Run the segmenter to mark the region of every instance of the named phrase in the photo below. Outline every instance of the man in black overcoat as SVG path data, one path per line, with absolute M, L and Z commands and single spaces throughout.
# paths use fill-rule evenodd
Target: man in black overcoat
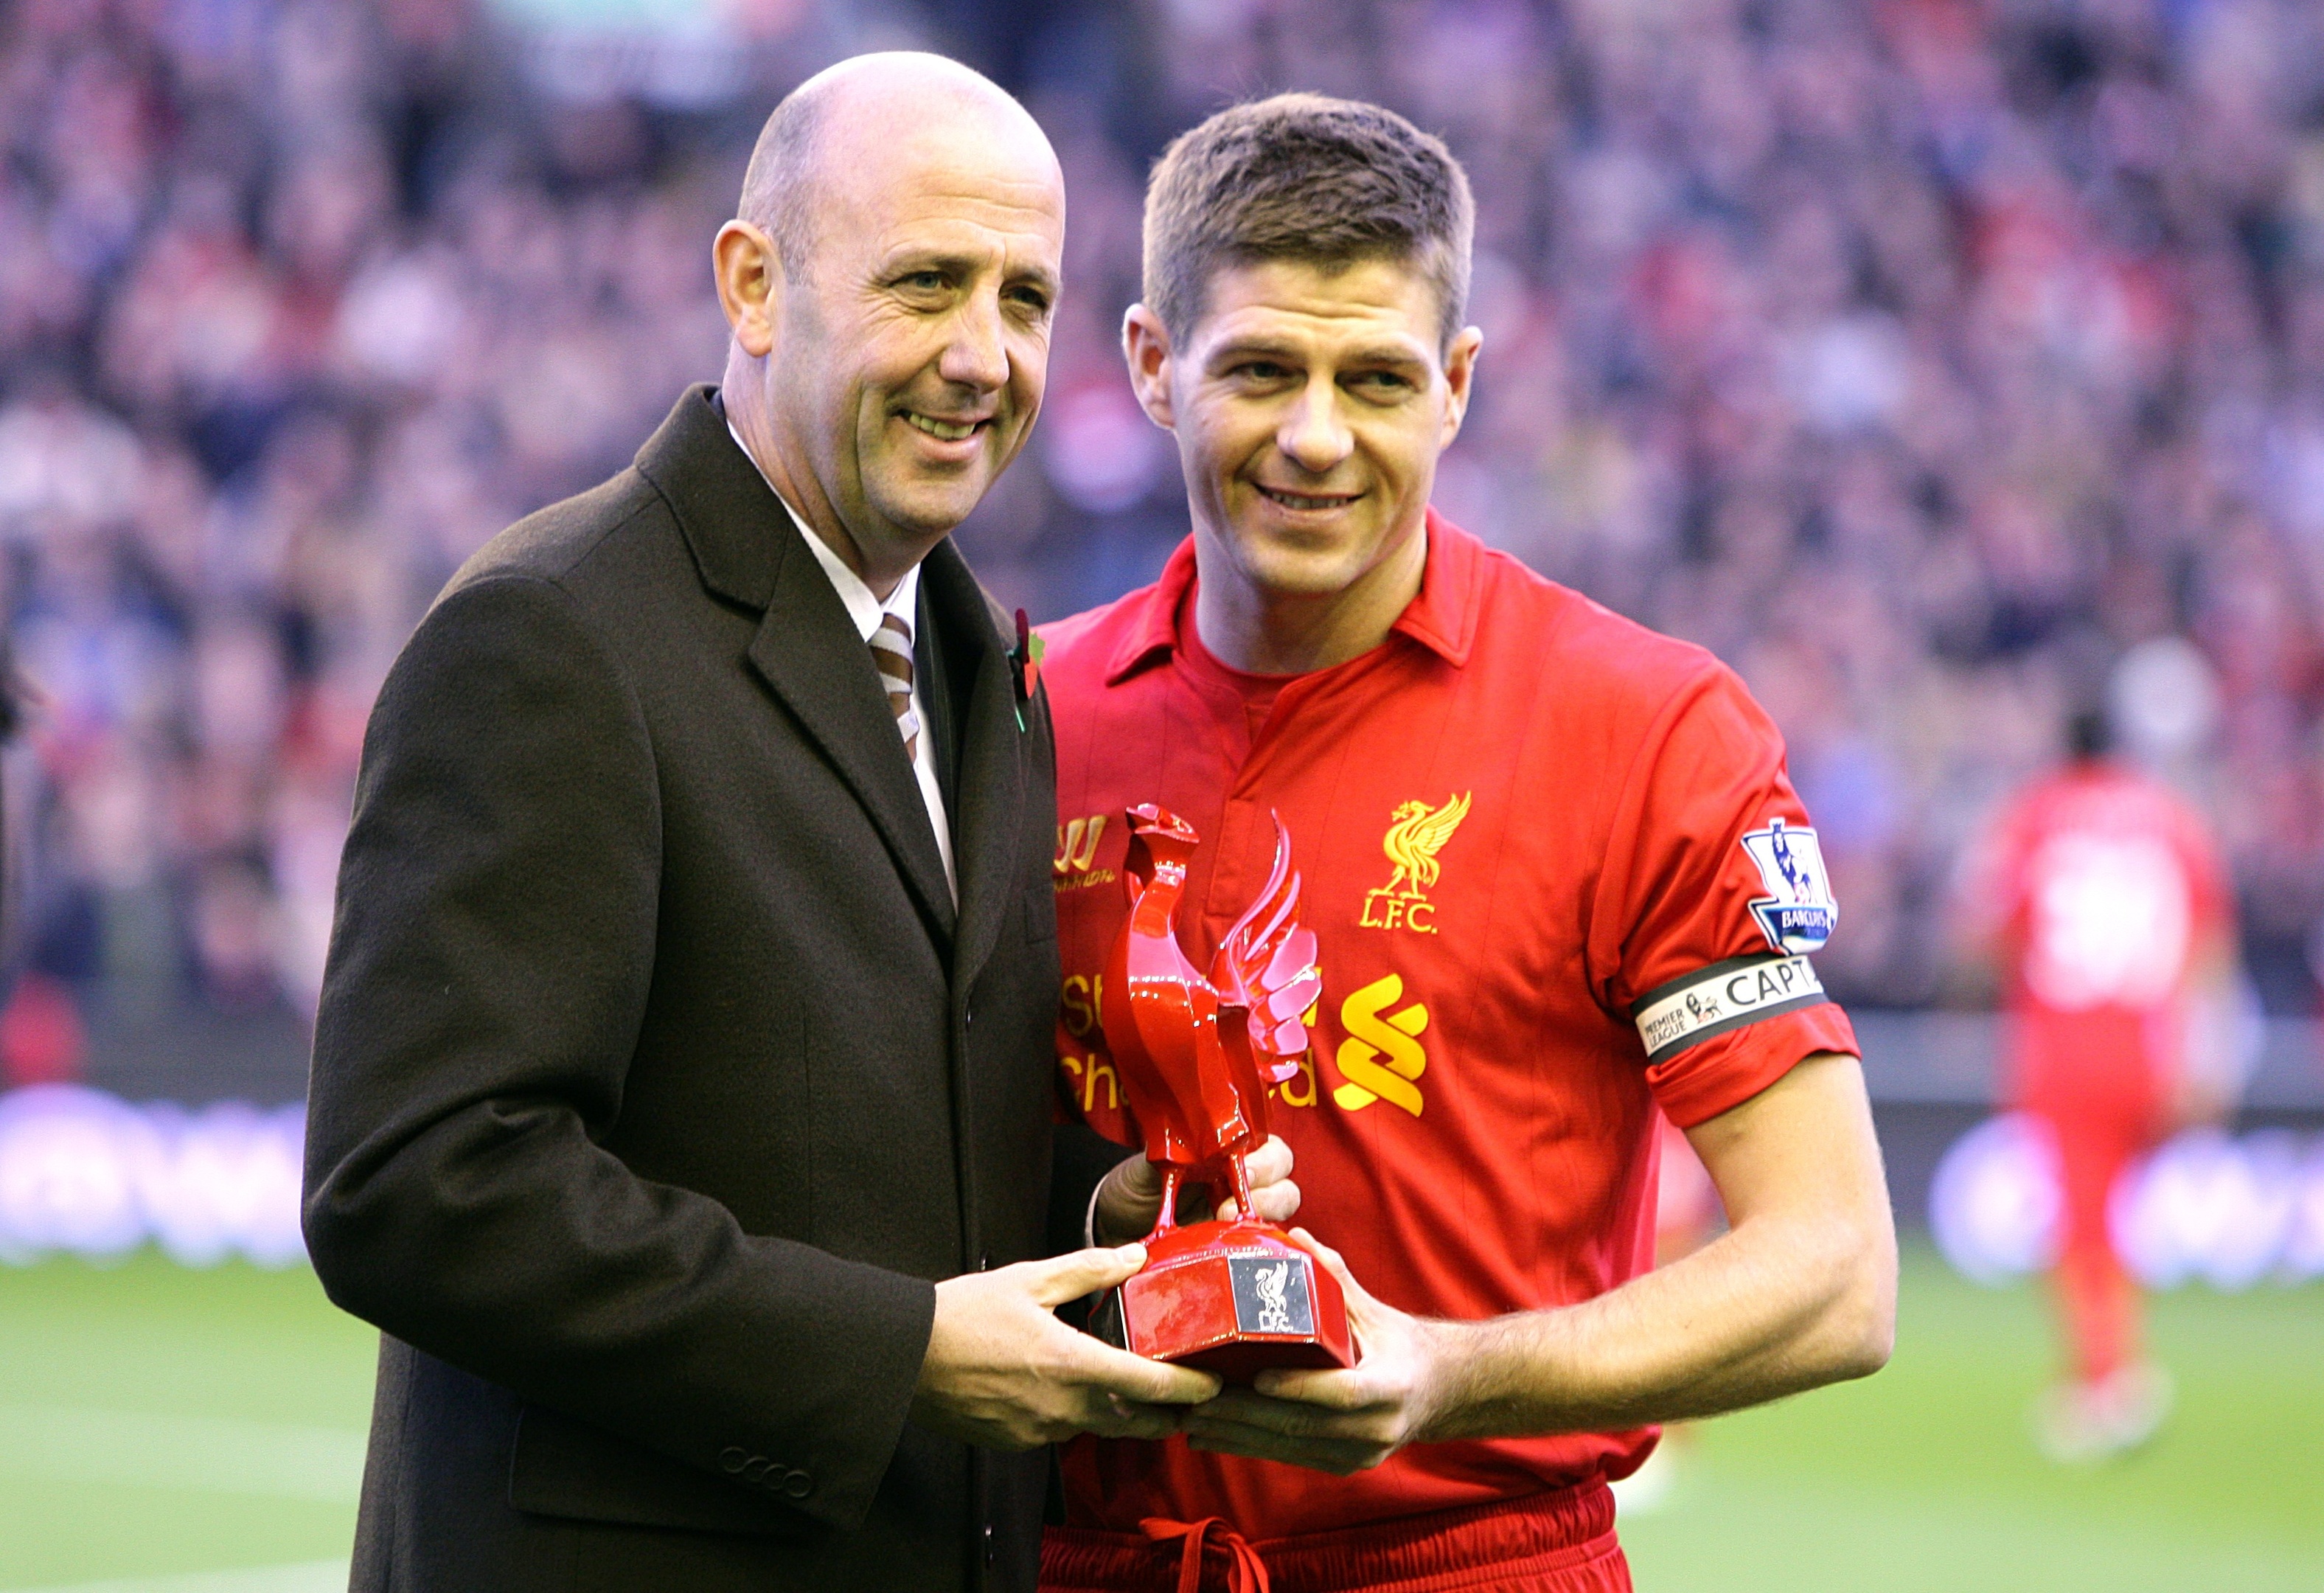
M 733 335 L 724 384 L 687 392 L 628 471 L 495 537 L 439 596 L 383 689 L 367 737 L 315 1044 L 305 1231 L 330 1296 L 384 1332 L 352 1581 L 358 1590 L 1031 1588 L 1051 1440 L 1079 1431 L 1158 1437 L 1214 1380 L 1120 1354 L 1058 1323 L 1051 1308 L 1129 1275 L 1140 1251 L 1079 1248 L 1093 1190 L 1120 1153 L 1051 1127 L 1050 1037 L 1058 977 L 1052 901 L 1052 745 L 1045 699 L 947 536 L 1022 445 L 1042 393 L 1065 213 L 1055 156 L 1023 110 L 965 68 L 922 55 L 848 61 L 803 86 L 771 117 L 713 260 Z M 1105 1187 L 1135 1205 L 1142 1160 Z

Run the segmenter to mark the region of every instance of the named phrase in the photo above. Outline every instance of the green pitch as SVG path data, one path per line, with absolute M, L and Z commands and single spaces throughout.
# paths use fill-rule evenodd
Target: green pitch
M 2175 1417 L 2145 1451 L 2100 1468 L 2068 1470 L 2041 1460 L 2028 1437 L 2026 1409 L 2053 1365 L 2047 1320 L 2034 1287 L 1993 1292 L 1962 1282 L 1923 1246 L 1905 1253 L 1895 1356 L 1878 1376 L 1702 1425 L 1661 1509 L 1619 1524 L 1641 1589 L 1857 1589 L 2050 1593 L 2324 1589 L 2324 1286 L 2259 1288 L 2231 1297 L 2192 1287 L 2156 1298 L 2150 1318 L 2150 1348 L 2176 1375 L 2180 1396 Z
M 2324 1286 L 2225 1297 L 2190 1289 L 2157 1302 L 2153 1340 L 2181 1382 L 2180 1414 L 2149 1451 L 2091 1472 L 2059 1471 L 2036 1459 L 2024 1435 L 2024 1409 L 2048 1368 L 2047 1333 L 2032 1291 L 1986 1292 L 1956 1280 L 1923 1250 L 1907 1254 L 1899 1352 L 1879 1378 L 1703 1426 L 1663 1508 L 1622 1523 L 1640 1588 L 1651 1593 L 1700 1589 L 2069 1590 L 2324 1589 Z M 0 1271 L 0 1588 L 117 1593 L 314 1593 L 343 1585 L 371 1385 L 373 1335 L 330 1309 L 306 1272 L 181 1271 L 148 1254 L 108 1271 L 69 1261 Z
M 343 1588 L 369 1409 L 376 1334 L 330 1308 L 307 1269 L 270 1273 L 241 1263 L 206 1272 L 180 1269 L 150 1250 L 113 1269 L 59 1259 L 27 1269 L 0 1268 L 0 1588 L 123 1582 L 122 1593 L 308 1593 L 331 1585 L 322 1566 L 336 1560 L 337 1587 Z M 309 1570 L 192 1580 L 180 1574 L 303 1565 Z

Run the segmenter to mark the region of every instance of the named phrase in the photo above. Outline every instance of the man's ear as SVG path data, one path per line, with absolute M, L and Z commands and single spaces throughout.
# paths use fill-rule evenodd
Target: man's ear
M 1170 394 L 1171 352 L 1168 331 L 1154 312 L 1141 302 L 1132 304 L 1125 314 L 1122 330 L 1123 349 L 1134 394 L 1149 419 L 1164 430 L 1175 429 L 1175 415 Z
M 762 229 L 740 218 L 728 221 L 718 232 L 713 245 L 714 274 L 719 299 L 737 345 L 752 358 L 764 358 L 773 348 L 778 314 L 777 290 L 780 265 L 773 242 Z
M 1484 339 L 1480 329 L 1470 325 L 1458 335 L 1447 351 L 1443 367 L 1450 398 L 1439 447 L 1448 446 L 1459 434 L 1472 392 L 1475 366 Z

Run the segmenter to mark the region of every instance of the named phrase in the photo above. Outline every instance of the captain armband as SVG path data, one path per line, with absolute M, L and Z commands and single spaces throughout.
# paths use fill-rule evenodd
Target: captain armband
M 1712 1036 L 1760 1021 L 1825 1003 L 1829 998 L 1806 955 L 1753 955 L 1727 959 L 1664 984 L 1637 1001 L 1631 1011 L 1651 1064 L 1657 1064 Z

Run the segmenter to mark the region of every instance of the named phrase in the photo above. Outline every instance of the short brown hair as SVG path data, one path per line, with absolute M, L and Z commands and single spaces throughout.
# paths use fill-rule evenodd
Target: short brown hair
M 1441 301 L 1441 344 L 1448 347 L 1463 323 L 1471 272 L 1474 208 L 1466 175 L 1443 143 L 1383 107 L 1306 93 L 1291 93 L 1236 106 L 1217 114 L 1172 142 L 1150 174 L 1144 213 L 1143 299 L 1175 338 L 1184 337 L 1202 317 L 1210 277 L 1221 267 L 1288 258 L 1333 270 L 1376 258 L 1411 262 L 1427 277 Z

